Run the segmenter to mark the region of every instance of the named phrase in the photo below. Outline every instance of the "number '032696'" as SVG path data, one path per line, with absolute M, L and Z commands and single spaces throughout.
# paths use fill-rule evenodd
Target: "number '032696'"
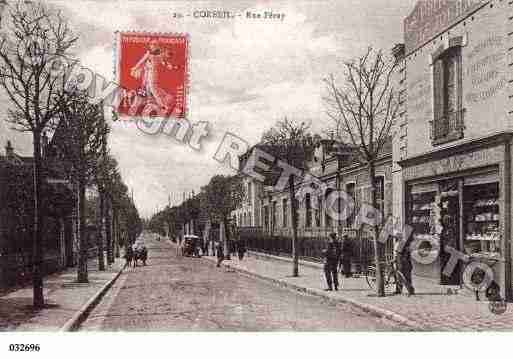
M 40 345 L 38 344 L 9 344 L 9 351 L 12 352 L 39 352 L 40 350 Z

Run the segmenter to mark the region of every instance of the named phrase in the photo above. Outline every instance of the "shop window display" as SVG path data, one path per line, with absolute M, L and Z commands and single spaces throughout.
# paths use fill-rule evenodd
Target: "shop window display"
M 412 193 L 410 199 L 409 223 L 414 229 L 414 233 L 417 235 L 429 235 L 434 233 L 433 230 L 434 223 L 433 222 L 432 209 L 435 203 L 436 192 L 426 192 L 424 193 Z
M 464 191 L 464 216 L 466 233 L 464 238 L 465 249 L 468 254 L 480 253 L 484 255 L 495 256 L 499 255 L 500 251 L 500 224 L 499 201 L 499 187 L 498 183 L 485 184 L 469 186 L 465 186 Z

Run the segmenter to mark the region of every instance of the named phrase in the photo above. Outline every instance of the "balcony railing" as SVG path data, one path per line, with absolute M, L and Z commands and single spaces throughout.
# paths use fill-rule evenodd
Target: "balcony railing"
M 443 117 L 434 121 L 430 121 L 431 133 L 431 139 L 434 146 L 449 142 L 461 139 L 464 135 L 464 128 L 465 130 L 464 119 L 465 109 L 460 110 L 452 112 L 447 114 Z

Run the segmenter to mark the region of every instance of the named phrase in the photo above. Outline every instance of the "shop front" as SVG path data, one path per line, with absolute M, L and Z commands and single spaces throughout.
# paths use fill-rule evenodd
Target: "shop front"
M 436 260 L 428 264 L 413 261 L 414 277 L 439 285 L 464 285 L 464 271 L 468 263 L 476 261 L 486 263 L 493 271 L 494 280 L 500 287 L 502 296 L 508 295 L 510 299 L 511 283 L 510 247 L 511 233 L 511 159 L 510 149 L 512 134 L 504 133 L 401 161 L 405 204 L 403 216 L 406 224 L 412 226 L 414 239 L 423 239 L 432 243 L 437 243 L 440 250 Z M 468 256 L 466 260 L 459 260 L 454 267 L 449 262 L 455 250 L 459 257 Z

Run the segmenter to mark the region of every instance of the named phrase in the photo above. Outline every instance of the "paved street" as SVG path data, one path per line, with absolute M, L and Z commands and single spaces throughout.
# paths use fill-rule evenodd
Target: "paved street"
M 88 331 L 181 331 L 216 330 L 239 331 L 300 330 L 310 331 L 323 330 L 356 330 L 379 331 L 402 330 L 395 322 L 377 318 L 346 304 L 333 304 L 317 297 L 301 294 L 277 287 L 266 282 L 245 276 L 226 268 L 216 268 L 214 263 L 203 259 L 176 257 L 174 248 L 168 243 L 145 239 L 149 252 L 148 266 L 127 269 L 82 325 L 81 330 Z

